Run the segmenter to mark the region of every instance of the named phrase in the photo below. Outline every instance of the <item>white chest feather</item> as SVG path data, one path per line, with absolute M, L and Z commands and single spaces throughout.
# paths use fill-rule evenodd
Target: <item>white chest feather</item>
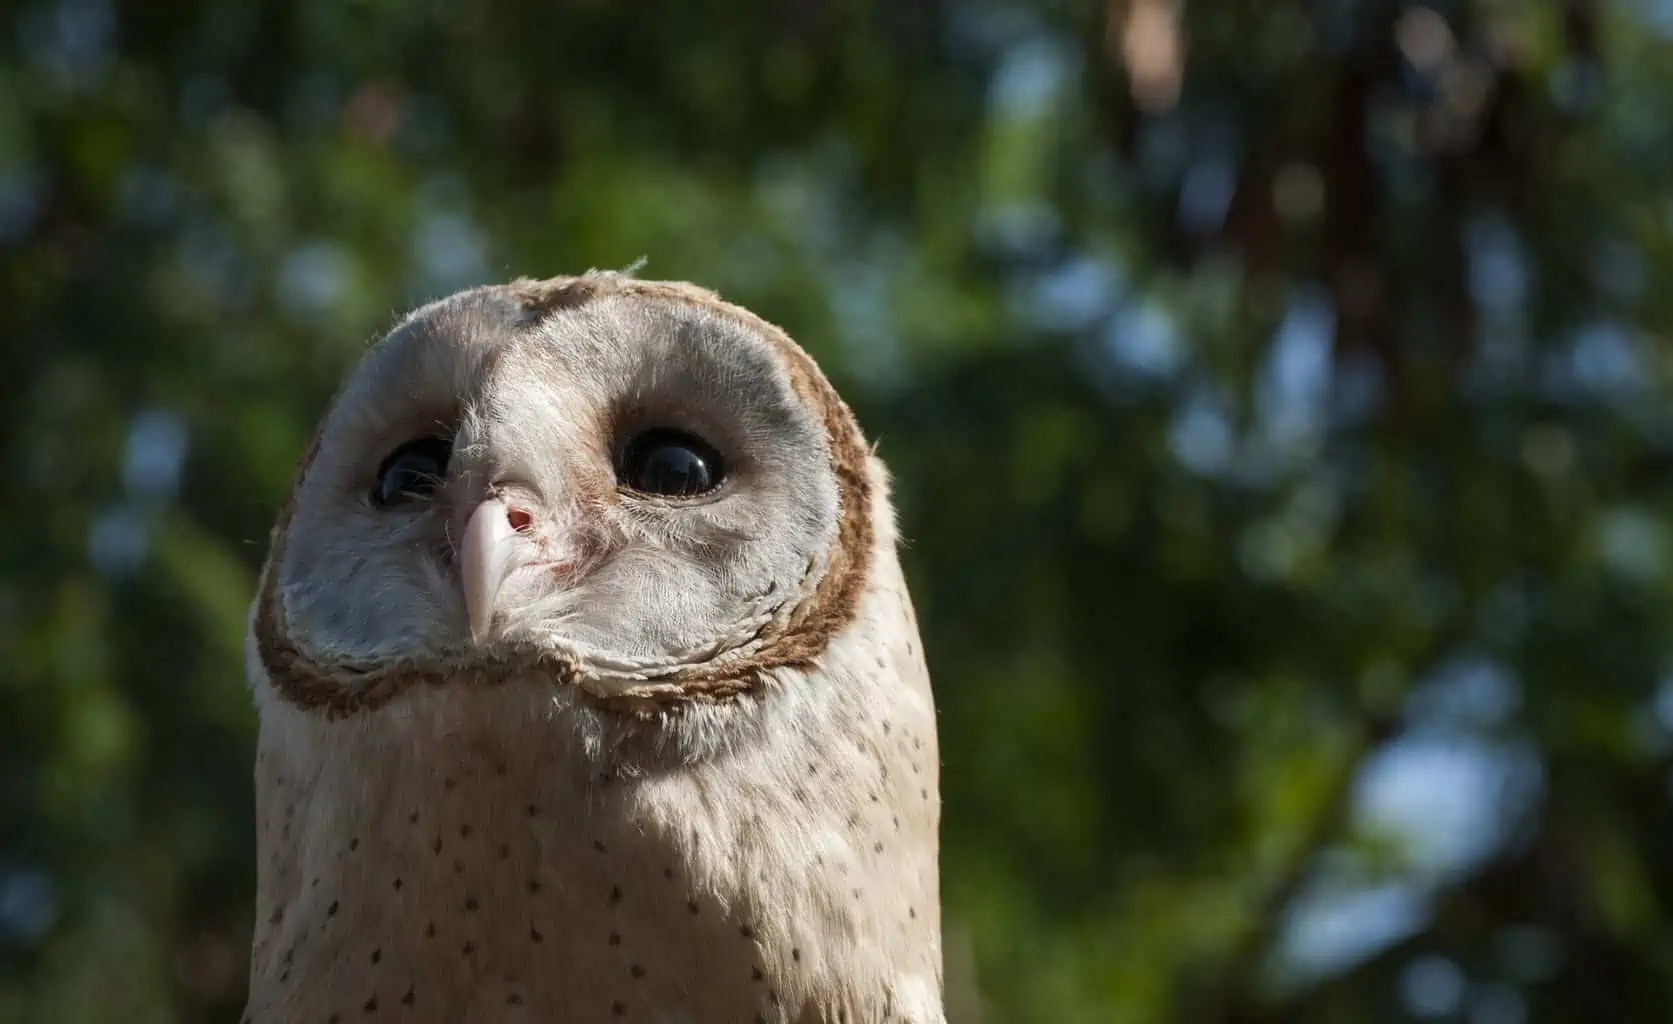
M 692 763 L 623 764 L 599 748 L 586 717 L 539 683 L 512 681 L 492 690 L 421 689 L 370 715 L 334 722 L 279 704 L 265 708 L 258 779 L 261 838 L 259 917 L 248 1019 L 253 1024 L 299 1021 L 939 1021 L 941 982 L 937 849 L 939 806 L 935 721 L 915 632 L 886 631 L 883 622 L 911 620 L 900 588 L 873 594 L 859 620 L 827 650 L 815 675 L 781 671 L 774 691 L 727 713 L 757 717 L 733 736 L 710 737 Z M 714 715 L 702 728 L 729 729 Z

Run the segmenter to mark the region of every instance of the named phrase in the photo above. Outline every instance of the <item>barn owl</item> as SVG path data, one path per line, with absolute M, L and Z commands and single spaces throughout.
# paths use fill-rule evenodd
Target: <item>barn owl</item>
M 934 1022 L 944 1020 L 938 869 L 939 792 L 936 723 L 929 679 L 900 565 L 885 470 L 817 365 L 777 327 L 699 287 L 596 272 L 468 290 L 412 312 L 364 355 L 327 410 L 276 525 L 251 612 L 246 658 L 257 714 L 258 895 L 246 1024 L 404 1022 Z

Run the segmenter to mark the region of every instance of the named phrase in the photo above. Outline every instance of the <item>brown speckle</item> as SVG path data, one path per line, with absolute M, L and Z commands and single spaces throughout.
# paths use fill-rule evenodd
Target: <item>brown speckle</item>
M 467 898 L 465 905 L 465 910 L 468 912 L 473 912 L 477 911 L 479 906 L 477 898 L 473 896 Z
M 515 1006 L 522 1004 L 523 1000 L 522 995 L 515 993 L 510 993 L 507 998 L 507 1004 Z
M 462 955 L 469 956 L 475 953 L 475 949 L 474 942 L 468 941 L 462 945 Z
M 357 851 L 359 844 L 358 837 L 352 837 L 348 846 L 349 851 L 353 852 Z
M 328 917 L 333 917 L 337 914 L 339 907 L 339 902 L 335 900 L 327 907 L 327 913 Z
M 740 935 L 746 939 L 754 939 L 756 936 L 752 926 L 745 924 L 740 927 Z
M 403 1005 L 410 1006 L 414 1005 L 415 999 L 415 987 L 409 986 L 401 1001 Z
M 613 886 L 609 895 L 608 902 L 612 905 L 619 903 L 622 898 L 622 892 L 619 886 Z
M 375 965 L 381 963 L 381 949 L 374 949 L 370 957 L 371 963 Z
M 607 851 L 607 847 L 601 840 L 595 839 L 592 845 L 596 852 L 603 853 Z
M 618 1001 L 612 1003 L 612 1011 L 613 1015 L 618 1017 L 626 1015 L 626 1008 L 624 1004 Z
M 801 962 L 801 954 L 799 948 L 795 948 L 793 947 L 791 952 L 792 960 L 795 962 Z
M 642 979 L 645 974 L 644 968 L 638 964 L 633 964 L 630 968 L 630 976 L 635 979 Z
M 616 932 L 613 931 L 609 933 L 608 940 L 608 945 L 613 946 L 611 947 L 619 946 L 621 942 L 621 936 Z
M 368 1014 L 377 1012 L 378 1002 L 375 995 L 366 1001 L 362 1008 Z
M 432 922 L 427 923 L 426 932 L 426 938 L 434 938 L 436 934 L 436 928 L 432 920 Z
M 530 933 L 531 942 L 538 943 L 543 942 L 543 934 L 536 928 L 531 926 Z
M 528 884 L 528 891 L 531 893 L 538 893 L 542 888 L 541 883 L 537 880 L 531 880 Z

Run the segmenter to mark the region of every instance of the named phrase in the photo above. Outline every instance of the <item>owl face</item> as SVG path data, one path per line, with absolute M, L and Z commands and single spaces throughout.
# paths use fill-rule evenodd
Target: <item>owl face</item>
M 558 652 L 604 673 L 650 675 L 748 652 L 814 598 L 828 572 L 849 496 L 833 448 L 833 429 L 848 449 L 858 445 L 858 432 L 813 365 L 775 328 L 694 288 L 592 274 L 585 278 L 478 289 L 420 309 L 369 350 L 328 411 L 277 535 L 267 580 L 287 643 L 312 663 L 370 673 L 389 666 L 481 666 L 528 650 Z

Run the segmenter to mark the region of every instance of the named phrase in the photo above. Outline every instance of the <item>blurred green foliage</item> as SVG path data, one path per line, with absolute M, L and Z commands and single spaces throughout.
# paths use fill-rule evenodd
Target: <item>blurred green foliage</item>
M 242 621 L 270 524 L 316 416 L 360 348 L 410 305 L 471 283 L 649 261 L 648 276 L 696 279 L 782 323 L 822 360 L 895 470 L 912 577 L 943 711 L 947 960 L 954 1021 L 1535 1022 L 1662 1019 L 1673 1002 L 1673 693 L 1669 655 L 1673 293 L 1655 283 L 1673 272 L 1673 4 L 1665 0 L 1111 0 L 1110 4 L 824 0 L 646 5 L 515 0 L 25 0 L 0 12 L 0 430 L 8 473 L 0 527 L 0 1021 L 232 1021 L 243 998 L 253 882 L 250 711 L 241 673 Z

